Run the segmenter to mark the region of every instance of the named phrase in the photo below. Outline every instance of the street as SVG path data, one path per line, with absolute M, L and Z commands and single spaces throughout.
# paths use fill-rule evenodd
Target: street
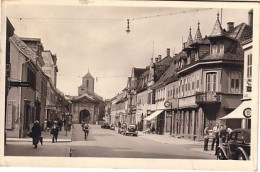
M 90 125 L 90 132 L 86 142 L 84 139 L 84 134 L 80 125 L 81 124 L 74 124 L 71 139 L 73 140 L 70 142 L 60 142 L 56 143 L 46 142 L 41 146 L 39 144 L 37 151 L 32 147 L 31 142 L 8 142 L 5 149 L 5 155 L 16 156 L 45 156 L 60 157 L 64 156 L 81 157 L 97 157 L 132 158 L 149 158 L 172 159 L 215 159 L 214 155 L 206 153 L 202 151 L 194 151 L 194 149 L 202 149 L 202 144 L 197 142 L 189 141 L 182 139 L 178 139 L 176 143 L 174 141 L 177 138 L 170 138 L 173 140 L 171 143 L 165 143 L 158 141 L 152 140 L 148 138 L 151 137 L 152 139 L 152 134 L 147 135 L 147 136 L 140 132 L 138 137 L 120 135 L 116 131 L 107 129 L 103 129 L 98 125 Z

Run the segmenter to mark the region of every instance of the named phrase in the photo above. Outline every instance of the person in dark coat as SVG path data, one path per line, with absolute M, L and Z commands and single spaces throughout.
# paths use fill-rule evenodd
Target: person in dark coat
M 55 140 L 57 142 L 59 131 L 59 129 L 57 125 L 55 124 L 54 124 L 51 130 L 51 134 L 53 135 L 52 139 L 52 143 L 54 143 Z
M 41 128 L 39 123 L 40 122 L 36 120 L 34 123 L 34 124 L 31 130 L 32 134 L 31 133 L 32 136 L 34 148 L 37 148 L 37 146 L 39 142 L 40 136 L 41 138 Z

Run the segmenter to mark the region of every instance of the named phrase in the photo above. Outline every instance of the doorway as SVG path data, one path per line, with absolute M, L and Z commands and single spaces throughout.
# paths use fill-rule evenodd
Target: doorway
M 90 121 L 90 112 L 87 110 L 81 110 L 79 116 L 79 123 L 81 124 L 83 120 L 85 123 L 89 123 Z

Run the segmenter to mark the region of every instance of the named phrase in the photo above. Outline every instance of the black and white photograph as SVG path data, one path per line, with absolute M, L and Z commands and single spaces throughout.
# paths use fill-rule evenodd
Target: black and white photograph
M 35 2 L 23 0 L 2 2 L 1 71 L 1 96 L 1 122 L 1 166 L 56 167 L 144 169 L 229 170 L 256 170 L 258 153 L 258 121 L 259 27 L 259 2 L 171 2 L 109 1 L 105 3 L 93 0 L 79 0 L 63 3 L 59 1 L 43 1 Z

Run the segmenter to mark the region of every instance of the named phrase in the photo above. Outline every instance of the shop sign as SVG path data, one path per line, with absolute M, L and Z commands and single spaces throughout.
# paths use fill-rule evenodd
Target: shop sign
M 249 118 L 251 118 L 251 108 L 245 108 L 243 112 L 244 117 Z

